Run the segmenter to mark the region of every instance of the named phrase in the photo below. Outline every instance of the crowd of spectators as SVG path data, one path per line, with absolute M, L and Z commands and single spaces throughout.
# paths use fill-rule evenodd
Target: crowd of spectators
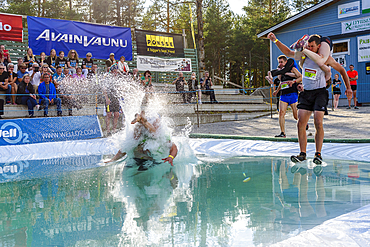
M 77 107 L 71 98 L 61 92 L 60 88 L 65 78 L 72 78 L 78 81 L 86 78 L 90 78 L 98 72 L 98 66 L 92 58 L 92 53 L 88 52 L 85 58 L 81 59 L 75 49 L 69 50 L 66 58 L 64 51 L 59 51 L 58 56 L 56 49 L 51 49 L 48 57 L 44 51 L 37 57 L 34 55 L 32 49 L 28 48 L 24 57 L 17 58 L 17 62 L 13 63 L 10 57 L 9 52 L 4 45 L 0 45 L 0 91 L 4 91 L 6 95 L 5 102 L 0 98 L 0 119 L 4 112 L 4 104 L 11 104 L 15 105 L 20 104 L 28 106 L 29 117 L 34 117 L 34 108 L 40 109 L 44 109 L 44 116 L 48 117 L 48 105 L 57 104 L 57 114 L 62 115 L 61 103 L 68 105 L 69 115 L 72 115 L 72 107 Z M 176 90 L 182 94 L 184 103 L 191 102 L 192 97 L 198 95 L 199 104 L 201 104 L 202 89 L 204 94 L 211 94 L 211 102 L 217 102 L 214 97 L 211 87 L 212 83 L 209 76 L 201 79 L 199 89 L 195 74 L 194 72 L 187 82 L 182 75 L 173 82 L 176 84 Z M 105 72 L 116 73 L 123 75 L 130 75 L 141 85 L 148 91 L 153 91 L 152 76 L 149 70 L 144 72 L 142 76 L 136 68 L 131 71 L 123 55 L 116 61 L 114 53 L 110 53 L 109 57 L 105 62 Z M 188 85 L 190 91 L 185 91 L 184 85 Z

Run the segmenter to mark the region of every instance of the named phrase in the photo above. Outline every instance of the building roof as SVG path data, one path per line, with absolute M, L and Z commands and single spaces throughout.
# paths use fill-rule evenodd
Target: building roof
M 307 17 L 311 14 L 320 11 L 320 10 L 340 1 L 342 0 L 324 0 L 296 14 L 277 24 L 258 34 L 257 35 L 258 38 L 262 38 L 267 36 L 268 33 L 273 32 L 274 32 L 287 26 L 299 20 L 303 19 Z

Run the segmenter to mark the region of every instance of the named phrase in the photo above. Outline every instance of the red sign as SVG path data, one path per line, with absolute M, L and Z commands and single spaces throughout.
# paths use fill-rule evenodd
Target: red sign
M 18 15 L 4 14 L 0 14 L 0 40 L 4 40 L 22 42 L 23 40 L 23 33 L 22 16 Z

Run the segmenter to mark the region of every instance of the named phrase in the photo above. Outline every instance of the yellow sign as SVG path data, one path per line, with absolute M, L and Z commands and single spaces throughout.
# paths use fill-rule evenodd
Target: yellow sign
M 147 33 L 146 38 L 147 47 L 148 46 L 160 47 L 167 48 L 175 48 L 174 46 L 173 37 L 169 37 L 153 35 L 148 35 Z

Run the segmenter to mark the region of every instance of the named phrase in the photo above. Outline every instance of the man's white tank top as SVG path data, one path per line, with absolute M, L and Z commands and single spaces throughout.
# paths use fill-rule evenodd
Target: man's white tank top
M 305 63 L 304 61 L 302 72 L 302 81 L 304 88 L 304 90 L 312 90 L 326 87 L 325 75 L 324 71 L 322 71 L 316 63 L 306 56 Z

